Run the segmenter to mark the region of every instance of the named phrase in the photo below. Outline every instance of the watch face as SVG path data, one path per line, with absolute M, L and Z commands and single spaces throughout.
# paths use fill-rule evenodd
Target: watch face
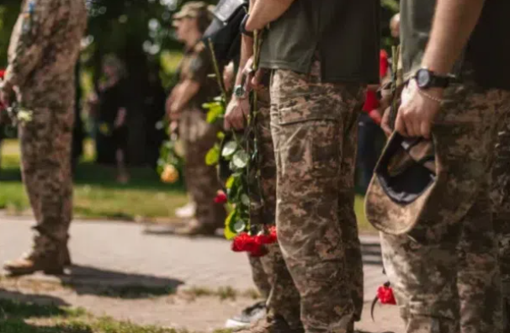
M 239 98 L 245 97 L 244 96 L 246 92 L 244 88 L 245 87 L 240 86 L 236 86 L 238 87 L 235 87 L 234 91 L 234 95 Z
M 424 69 L 420 69 L 417 73 L 416 76 L 416 80 L 419 88 L 425 88 L 429 86 L 431 79 L 430 73 L 429 71 Z

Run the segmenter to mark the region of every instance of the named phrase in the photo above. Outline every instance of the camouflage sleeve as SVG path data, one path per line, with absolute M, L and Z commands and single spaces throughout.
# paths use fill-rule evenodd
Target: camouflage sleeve
M 57 0 L 25 0 L 22 4 L 21 13 L 19 16 L 13 31 L 9 47 L 9 64 L 6 71 L 4 86 L 4 90 L 12 89 L 12 87 L 22 85 L 41 60 L 44 49 L 46 48 L 48 37 L 51 33 L 53 23 L 58 19 L 58 11 L 52 13 L 51 10 L 57 2 Z
M 211 67 L 212 65 L 208 51 L 206 48 L 201 48 L 196 52 L 195 52 L 190 61 L 189 68 L 186 78 L 190 80 L 195 81 L 202 84 L 206 82 L 208 76 L 211 72 Z

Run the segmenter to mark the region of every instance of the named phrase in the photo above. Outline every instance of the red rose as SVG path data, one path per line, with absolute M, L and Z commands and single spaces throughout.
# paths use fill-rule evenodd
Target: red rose
M 257 244 L 264 245 L 269 245 L 277 242 L 276 229 L 275 227 L 271 227 L 268 231 L 270 232 L 267 234 L 256 235 L 255 241 Z
M 378 298 L 381 303 L 381 304 L 385 304 L 396 305 L 397 304 L 394 296 L 392 288 L 387 286 L 382 286 L 378 288 L 377 296 Z
M 3 80 L 5 76 L 5 70 L 0 70 L 0 79 L 2 79 Z
M 257 248 L 250 252 L 250 256 L 256 258 L 265 256 L 268 252 L 267 248 L 264 246 L 258 246 Z
M 255 238 L 251 236 L 246 233 L 242 233 L 238 235 L 238 236 L 234 238 L 232 245 L 232 250 L 235 252 L 253 252 L 257 250 L 260 246 L 261 245 L 256 244 L 255 239 Z
M 222 191 L 220 189 L 217 193 L 216 198 L 215 196 L 214 202 L 217 204 L 223 204 L 227 203 L 228 199 L 227 195 Z

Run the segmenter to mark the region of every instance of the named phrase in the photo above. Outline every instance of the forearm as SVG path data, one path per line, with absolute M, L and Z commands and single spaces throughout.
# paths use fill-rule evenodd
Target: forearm
M 425 53 L 422 65 L 435 72 L 441 74 L 447 74 L 451 72 L 454 65 L 460 56 L 468 41 L 480 17 L 485 0 L 438 0 L 433 25 L 431 36 Z
M 235 81 L 235 85 L 243 85 L 243 75 L 244 75 L 243 71 L 249 59 L 253 56 L 254 52 L 253 44 L 254 42 L 253 38 L 243 34 L 242 36 L 241 43 L 240 57 L 239 68 L 236 77 Z M 259 0 L 250 0 L 250 5 L 249 12 L 251 13 L 253 9 L 255 4 Z
M 182 111 L 183 108 L 191 101 L 193 97 L 195 97 L 198 92 L 200 88 L 200 85 L 197 81 L 187 80 L 180 84 L 179 89 L 174 99 L 172 108 L 177 111 Z
M 251 31 L 260 30 L 270 23 L 274 21 L 284 14 L 289 8 L 295 0 L 257 0 L 254 5 L 250 13 L 250 17 L 246 25 L 246 30 Z
M 254 52 L 253 43 L 253 38 L 243 35 L 241 45 L 241 53 L 238 73 L 237 73 L 235 85 L 244 85 L 245 78 L 243 77 L 246 75 L 243 70 L 245 67 L 249 59 L 253 56 Z
M 8 52 L 9 63 L 5 75 L 4 90 L 8 90 L 15 86 L 23 85 L 27 78 L 39 64 L 43 56 L 43 51 L 47 45 L 47 38 L 39 38 L 42 36 L 49 34 L 54 22 L 58 22 L 59 18 L 59 14 L 52 12 L 50 4 L 37 4 L 37 11 L 30 8 L 28 0 L 22 4 L 21 10 L 22 12 L 18 18 L 12 33 Z M 27 25 L 30 29 L 24 29 Z

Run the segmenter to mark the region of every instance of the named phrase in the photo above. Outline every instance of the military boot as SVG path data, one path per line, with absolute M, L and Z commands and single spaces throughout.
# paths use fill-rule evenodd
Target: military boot
M 11 261 L 6 262 L 4 265 L 4 269 L 11 275 L 17 276 L 33 274 L 33 273 L 41 271 L 50 275 L 60 275 L 64 273 L 64 268 L 70 261 L 69 253 L 67 250 L 67 246 L 63 244 L 59 245 L 45 237 L 40 236 L 35 239 L 33 248 L 31 252 L 22 256 L 21 258 Z
M 62 251 L 63 251 L 63 263 L 65 267 L 71 266 L 72 264 L 71 258 L 69 250 L 67 246 L 65 246 Z
M 44 253 L 46 254 L 32 252 L 21 257 L 21 258 L 11 261 L 6 262 L 4 265 L 4 269 L 11 275 L 16 276 L 33 274 L 33 273 L 41 271 L 49 275 L 60 275 L 64 273 L 64 256 L 56 252 L 50 253 Z
M 304 333 L 304 329 L 302 327 L 296 328 L 291 328 L 282 316 L 268 316 L 265 318 L 260 320 L 251 326 L 247 328 L 236 330 L 233 332 L 240 333 Z

